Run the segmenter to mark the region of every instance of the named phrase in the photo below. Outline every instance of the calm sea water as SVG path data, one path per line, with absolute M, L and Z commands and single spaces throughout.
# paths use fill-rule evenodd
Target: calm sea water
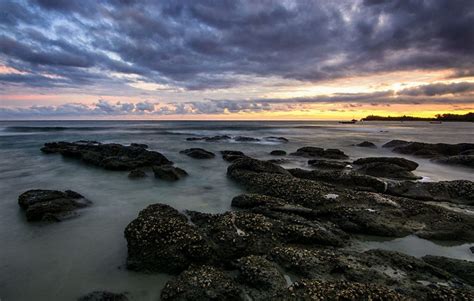
M 127 271 L 124 267 L 127 251 L 123 231 L 127 224 L 148 204 L 159 202 L 168 204 L 178 209 L 188 209 L 215 213 L 229 210 L 232 197 L 244 191 L 226 177 L 227 163 L 218 156 L 211 160 L 196 160 L 180 154 L 180 150 L 191 147 L 200 147 L 216 152 L 223 150 L 240 150 L 253 157 L 268 160 L 270 150 L 281 149 L 291 152 L 302 146 L 316 146 L 341 149 L 353 159 L 368 156 L 400 156 L 382 148 L 370 149 L 353 147 L 353 144 L 368 140 L 380 145 L 394 139 L 400 139 L 435 143 L 440 142 L 447 143 L 474 142 L 474 123 L 446 123 L 435 125 L 423 122 L 388 123 L 378 122 L 345 125 L 334 122 L 187 122 L 115 121 L 2 121 L 0 128 L 0 300 L 73 300 L 93 290 L 128 291 L 132 300 L 157 300 L 161 289 L 170 276 L 163 274 L 149 275 Z M 55 155 L 43 155 L 39 149 L 45 142 L 62 140 L 73 141 L 82 139 L 128 144 L 135 142 L 148 144 L 151 150 L 159 151 L 188 172 L 190 176 L 175 183 L 159 181 L 151 176 L 142 180 L 128 180 L 126 172 L 106 171 Z M 29 189 L 69 189 L 77 191 L 93 201 L 94 205 L 81 211 L 80 217 L 55 224 L 44 225 L 27 223 L 17 203 L 18 195 Z M 380 240 L 372 237 L 358 244 L 358 248 L 384 248 L 397 250 L 416 256 L 431 254 L 474 260 L 467 248 L 473 244 L 442 244 L 411 237 L 392 240 Z M 464 179 L 474 181 L 474 175 L 470 169 L 436 164 L 419 158 L 407 157 L 420 163 L 417 173 L 429 181 Z M 259 138 L 267 136 L 283 136 L 289 139 L 289 143 L 282 144 L 274 143 L 188 142 L 184 138 L 199 135 L 218 135 L 222 134 L 249 136 Z M 295 158 L 287 167 L 306 167 L 306 160 Z

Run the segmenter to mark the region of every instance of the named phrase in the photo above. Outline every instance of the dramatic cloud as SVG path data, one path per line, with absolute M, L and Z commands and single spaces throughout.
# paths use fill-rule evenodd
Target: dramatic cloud
M 132 74 L 160 84 L 170 84 L 191 89 L 221 88 L 239 84 L 238 75 L 271 76 L 310 81 L 381 71 L 424 68 L 453 68 L 461 71 L 472 66 L 474 61 L 474 2 L 467 0 L 405 1 L 256 1 L 84 1 L 14 1 L 4 0 L 1 5 L 0 25 L 3 33 L 0 37 L 1 59 L 11 66 L 26 72 L 32 76 L 57 75 L 48 84 L 88 85 L 87 75 L 96 78 L 98 69 L 103 72 Z M 30 85 L 29 77 L 17 77 L 15 81 Z
M 471 82 L 433 84 L 393 91 L 391 87 L 384 91 L 352 94 L 342 93 L 303 98 L 267 99 L 266 94 L 246 90 L 251 84 L 269 87 L 276 83 L 318 84 L 325 81 L 392 72 L 424 70 L 449 70 L 445 80 L 473 77 L 474 66 L 474 0 L 441 0 L 425 1 L 413 0 L 297 1 L 275 0 L 253 1 L 248 0 L 196 1 L 185 0 L 143 1 L 104 0 L 100 1 L 36 0 L 2 0 L 0 6 L 0 97 L 20 91 L 39 94 L 65 93 L 87 94 L 96 97 L 125 95 L 138 98 L 134 103 L 113 104 L 98 102 L 94 107 L 92 114 L 169 113 L 197 114 L 201 112 L 222 113 L 265 111 L 277 103 L 364 103 L 383 104 L 395 100 L 405 103 L 425 103 L 441 101 L 438 96 L 464 96 L 473 91 Z M 219 91 L 242 88 L 244 102 L 234 92 L 233 100 L 203 101 L 209 96 L 196 97 L 196 92 Z M 40 106 L 30 109 L 40 115 L 42 109 L 55 114 L 71 108 Z M 168 93 L 159 108 L 144 99 L 163 98 L 157 91 Z M 84 111 L 90 113 L 90 105 Z

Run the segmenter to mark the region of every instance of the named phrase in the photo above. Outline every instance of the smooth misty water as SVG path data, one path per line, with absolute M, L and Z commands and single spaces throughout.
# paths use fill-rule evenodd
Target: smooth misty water
M 161 289 L 170 276 L 162 274 L 149 275 L 127 271 L 124 267 L 127 252 L 123 231 L 127 224 L 148 204 L 159 202 L 168 204 L 178 209 L 188 209 L 215 213 L 229 210 L 232 197 L 244 191 L 225 177 L 227 163 L 218 156 L 211 160 L 196 160 L 179 154 L 180 150 L 191 147 L 201 147 L 214 152 L 225 149 L 240 150 L 253 157 L 268 159 L 270 150 L 281 149 L 291 152 L 302 146 L 308 145 L 342 149 L 354 159 L 367 156 L 399 156 L 384 148 L 369 149 L 350 146 L 366 139 L 380 145 L 393 139 L 449 143 L 474 142 L 474 123 L 446 123 L 437 125 L 421 122 L 399 123 L 371 123 L 351 125 L 342 125 L 335 122 L 218 122 L 78 121 L 0 122 L 0 292 L 0 300 L 74 300 L 81 295 L 94 290 L 128 291 L 133 300 L 157 300 Z M 159 151 L 188 172 L 190 176 L 175 183 L 159 181 L 151 176 L 142 180 L 128 180 L 126 172 L 106 171 L 55 155 L 43 155 L 39 149 L 45 142 L 61 140 L 72 141 L 82 139 L 128 144 L 132 142 L 149 144 L 151 150 Z M 17 196 L 27 189 L 73 189 L 93 201 L 93 206 L 80 211 L 80 217 L 55 224 L 43 224 L 27 223 L 17 203 Z M 363 249 L 378 247 L 397 250 L 416 256 L 431 254 L 474 260 L 468 249 L 472 244 L 446 246 L 412 237 L 386 241 L 370 240 L 357 246 Z M 432 181 L 462 179 L 474 180 L 473 170 L 436 164 L 424 159 L 406 157 L 421 163 L 416 173 Z M 219 134 L 242 135 L 255 137 L 284 136 L 291 140 L 288 144 L 266 143 L 223 143 L 187 142 L 184 138 L 196 135 L 215 135 Z M 306 167 L 306 160 L 301 157 L 285 166 Z

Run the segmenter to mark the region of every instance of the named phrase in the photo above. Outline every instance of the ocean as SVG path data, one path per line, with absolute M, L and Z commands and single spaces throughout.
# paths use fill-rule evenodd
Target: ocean
M 160 291 L 170 276 L 163 274 L 145 274 L 128 271 L 125 267 L 127 248 L 123 233 L 127 224 L 135 218 L 140 210 L 153 203 L 166 203 L 180 210 L 186 209 L 214 213 L 231 210 L 230 203 L 233 197 L 245 191 L 225 176 L 228 164 L 218 155 L 212 160 L 195 160 L 178 152 L 184 149 L 198 146 L 216 153 L 222 150 L 239 150 L 252 157 L 260 159 L 275 159 L 268 152 L 279 148 L 290 153 L 303 146 L 315 146 L 341 149 L 353 159 L 372 156 L 400 156 L 380 146 L 393 139 L 437 143 L 474 143 L 474 123 L 454 123 L 432 124 L 425 122 L 369 122 L 353 124 L 341 124 L 330 121 L 296 121 L 288 122 L 260 121 L 65 121 L 0 121 L 0 300 L 76 300 L 79 296 L 95 290 L 104 290 L 129 293 L 132 300 L 158 300 Z M 39 150 L 45 142 L 91 140 L 124 144 L 145 143 L 152 150 L 159 151 L 189 173 L 188 177 L 172 183 L 155 179 L 150 171 L 146 179 L 130 180 L 126 172 L 108 171 L 55 155 L 45 155 Z M 69 189 L 79 192 L 92 201 L 93 205 L 80 211 L 80 217 L 53 224 L 28 223 L 17 203 L 18 195 L 30 189 Z M 352 247 L 363 249 L 382 248 L 400 251 L 415 256 L 433 254 L 474 261 L 474 257 L 467 249 L 474 244 L 444 243 L 428 241 L 412 236 L 392 239 L 364 237 Z M 472 169 L 438 164 L 426 159 L 404 156 L 421 164 L 414 174 L 422 176 L 424 181 L 434 181 L 464 179 L 474 181 Z M 186 141 L 186 137 L 224 135 L 258 137 L 282 136 L 288 139 L 288 144 L 272 141 L 256 142 L 240 142 L 230 141 L 212 142 Z M 291 157 L 283 166 L 308 168 L 305 157 Z M 366 140 L 376 143 L 377 148 L 361 148 L 353 145 Z

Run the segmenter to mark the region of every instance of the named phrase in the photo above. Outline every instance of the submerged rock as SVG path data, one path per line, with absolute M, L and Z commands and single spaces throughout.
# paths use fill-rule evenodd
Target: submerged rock
M 131 222 L 125 229 L 125 237 L 127 241 L 128 248 L 127 267 L 133 270 L 142 271 L 157 272 L 178 273 L 184 270 L 192 263 L 205 262 L 210 258 L 211 248 L 207 241 L 194 226 L 190 225 L 186 217 L 175 209 L 167 205 L 161 204 L 154 204 L 141 211 L 136 219 Z
M 434 160 L 437 162 L 447 164 L 460 165 L 474 168 L 474 155 L 456 155 L 454 156 L 444 157 Z
M 211 266 L 204 265 L 202 266 L 194 266 L 180 274 L 179 276 L 169 281 L 165 286 L 161 294 L 161 300 L 187 300 L 191 301 L 198 300 L 242 300 L 241 296 L 241 291 L 234 280 L 221 270 Z
M 156 165 L 160 165 L 173 164 L 165 156 L 157 152 L 148 150 L 142 146 L 125 146 L 118 144 L 103 144 L 93 141 L 78 141 L 73 143 L 67 142 L 57 142 L 45 143 L 41 151 L 48 154 L 55 153 L 59 153 L 65 157 L 68 157 L 80 159 L 84 162 L 107 169 L 114 170 L 131 170 L 142 167 L 150 167 Z
M 29 190 L 19 196 L 18 201 L 20 207 L 24 210 L 28 221 L 38 221 L 42 220 L 47 221 L 58 221 L 73 216 L 76 209 L 82 208 L 90 205 L 92 203 L 81 195 L 74 191 L 68 190 L 64 192 L 53 190 Z
M 270 155 L 277 156 L 285 156 L 287 154 L 286 151 L 282 150 L 274 150 L 270 152 Z
M 128 301 L 129 299 L 125 293 L 115 293 L 104 291 L 95 291 L 90 293 L 79 298 L 78 301 Z
M 156 178 L 157 178 L 168 181 L 176 181 L 188 175 L 188 173 L 184 170 L 180 168 L 169 165 L 166 165 L 162 166 L 154 166 L 153 169 Z
M 146 177 L 146 173 L 142 170 L 138 169 L 135 169 L 131 171 L 130 172 L 128 175 L 129 178 L 134 179 Z
M 201 148 L 189 148 L 191 149 L 186 149 L 179 152 L 193 158 L 198 159 L 210 159 L 215 157 L 215 154 Z
M 358 144 L 355 145 L 359 147 L 365 147 L 374 148 L 378 147 L 373 143 L 368 141 L 363 141 L 365 142 L 362 142 Z
M 427 201 L 442 201 L 466 205 L 474 205 L 474 182 L 463 180 L 455 180 L 453 181 L 427 182 L 416 182 L 406 181 L 394 183 L 390 183 L 388 186 L 387 193 L 400 196 Z

